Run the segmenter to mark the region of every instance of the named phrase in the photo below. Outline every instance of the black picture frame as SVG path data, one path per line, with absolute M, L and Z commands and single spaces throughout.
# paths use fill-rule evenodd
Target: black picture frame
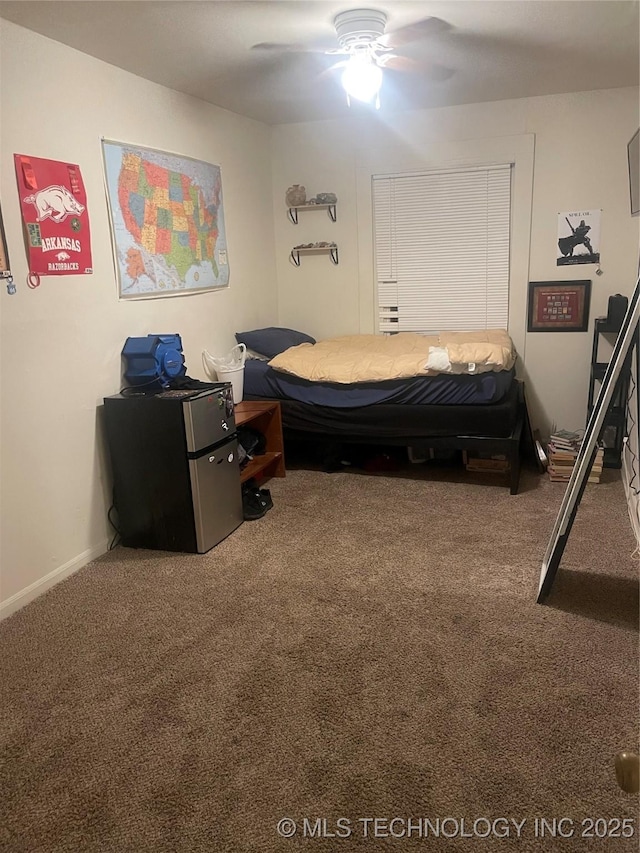
M 7 277 L 10 273 L 10 265 L 5 232 L 1 207 L 0 210 L 0 277 Z
M 630 207 L 632 216 L 640 215 L 640 127 L 628 143 L 627 150 L 629 177 Z
M 529 281 L 528 297 L 527 332 L 585 332 L 588 328 L 591 288 L 591 280 L 575 280 L 573 281 Z

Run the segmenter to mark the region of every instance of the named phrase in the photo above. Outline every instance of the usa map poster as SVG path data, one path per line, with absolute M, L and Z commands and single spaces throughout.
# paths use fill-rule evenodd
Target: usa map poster
M 29 256 L 29 272 L 40 276 L 89 274 L 93 273 L 91 250 L 90 229 L 86 195 L 79 166 L 72 164 L 18 154 L 14 154 L 17 182 Z
M 149 148 L 103 139 L 102 143 L 115 263 L 120 299 L 174 296 L 205 291 L 228 286 L 229 276 L 220 167 L 194 159 Z

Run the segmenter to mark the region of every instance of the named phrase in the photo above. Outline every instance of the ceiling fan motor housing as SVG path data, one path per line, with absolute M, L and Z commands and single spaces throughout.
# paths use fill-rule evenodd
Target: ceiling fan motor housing
M 340 46 L 347 49 L 351 49 L 369 45 L 384 34 L 387 19 L 385 14 L 379 11 L 366 9 L 357 9 L 340 13 L 335 19 L 334 24 Z

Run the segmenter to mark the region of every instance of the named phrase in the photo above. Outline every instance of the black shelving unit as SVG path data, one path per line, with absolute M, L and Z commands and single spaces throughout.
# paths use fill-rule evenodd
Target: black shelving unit
M 621 372 L 605 419 L 600 438 L 600 442 L 604 449 L 603 468 L 621 468 L 623 441 L 625 436 L 627 407 L 631 370 L 632 351 L 630 350 Z M 620 326 L 609 323 L 606 318 L 595 318 L 594 327 L 587 413 L 587 419 L 591 415 L 598 393 L 608 365 L 608 361 L 601 361 L 599 355 L 601 336 L 608 337 L 613 346 L 615 338 L 620 330 Z

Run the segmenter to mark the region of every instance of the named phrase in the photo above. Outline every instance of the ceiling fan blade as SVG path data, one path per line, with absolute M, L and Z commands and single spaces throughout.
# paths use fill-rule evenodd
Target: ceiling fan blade
M 393 54 L 382 54 L 377 59 L 377 64 L 383 68 L 388 68 L 401 71 L 411 71 L 416 70 L 417 62 L 409 58 Z
M 251 50 L 273 51 L 284 52 L 300 52 L 306 50 L 302 45 L 281 43 L 261 42 L 263 43 L 258 43 L 251 46 Z
M 347 66 L 349 60 L 343 60 L 333 63 L 328 67 L 317 74 L 317 79 L 322 80 L 333 75 L 338 70 Z
M 444 81 L 450 78 L 455 73 L 453 69 L 438 64 L 412 59 L 408 57 L 400 56 L 393 54 L 387 54 L 378 57 L 378 64 L 385 69 L 402 72 L 417 73 L 434 81 Z
M 302 44 L 292 43 L 278 43 L 265 42 L 252 45 L 250 50 L 255 50 L 286 53 L 316 53 L 337 52 L 334 45 L 322 46 L 306 46 Z
M 410 25 L 405 26 L 393 31 L 386 33 L 377 39 L 377 43 L 384 47 L 396 49 L 395 48 L 432 36 L 450 29 L 451 25 L 439 18 L 435 17 L 429 17 Z

